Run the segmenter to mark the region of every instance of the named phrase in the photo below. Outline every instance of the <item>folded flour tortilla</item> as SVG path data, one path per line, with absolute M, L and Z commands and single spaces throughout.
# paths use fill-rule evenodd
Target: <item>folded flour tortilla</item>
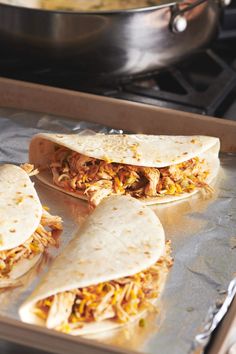
M 10 285 L 18 278 L 29 270 L 37 262 L 44 251 L 50 244 L 55 245 L 56 242 L 53 235 L 53 230 L 61 229 L 61 218 L 50 215 L 47 211 L 43 209 L 34 186 L 26 172 L 21 168 L 17 166 L 3 163 L 0 167 L 0 287 L 4 287 Z
M 86 136 L 80 135 L 38 134 L 32 140 L 30 146 L 29 159 L 40 171 L 38 178 L 49 185 L 73 196 L 88 200 L 93 207 L 99 204 L 102 199 L 110 195 L 129 195 L 139 199 L 148 204 L 171 202 L 177 200 L 188 197 L 200 190 L 210 190 L 209 185 L 217 174 L 219 166 L 219 151 L 220 143 L 218 138 L 203 136 L 162 136 L 140 135 L 110 135 L 98 134 Z
M 19 313 L 22 321 L 33 324 L 37 324 L 75 335 L 93 333 L 115 328 L 123 324 L 134 320 L 143 315 L 159 296 L 164 283 L 164 279 L 172 262 L 169 243 L 165 244 L 164 230 L 159 220 L 153 211 L 132 197 L 122 196 L 112 196 L 104 200 L 90 215 L 82 226 L 78 234 L 55 260 L 50 269 L 36 289 L 20 308 Z

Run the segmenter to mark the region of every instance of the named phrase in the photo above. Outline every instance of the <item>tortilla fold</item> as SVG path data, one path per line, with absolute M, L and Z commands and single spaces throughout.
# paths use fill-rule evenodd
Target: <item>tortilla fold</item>
M 127 194 L 137 198 L 148 204 L 165 203 L 189 197 L 200 190 L 208 187 L 217 175 L 219 167 L 219 155 L 220 142 L 218 138 L 205 136 L 163 136 L 141 135 L 106 135 L 102 134 L 86 135 L 37 134 L 31 141 L 29 151 L 29 159 L 40 171 L 38 178 L 50 186 L 73 196 L 83 199 L 88 199 L 92 206 L 96 206 L 105 197 L 116 194 Z M 63 161 L 51 163 L 58 149 L 64 147 L 72 154 L 77 153 L 77 158 L 74 154 L 74 162 Z M 92 168 L 99 170 L 91 179 Z M 190 171 L 188 167 L 188 163 L 192 164 Z M 179 181 L 175 174 L 180 174 Z M 88 162 L 81 160 L 87 157 Z M 65 188 L 66 179 L 68 182 Z
M 90 287 L 108 283 L 108 282 L 133 276 L 147 269 L 155 264 L 165 255 L 165 237 L 163 228 L 157 216 L 152 210 L 133 198 L 125 196 L 111 196 L 103 201 L 90 215 L 81 227 L 78 234 L 55 260 L 48 272 L 34 291 L 20 308 L 19 313 L 22 321 L 33 324 L 41 325 L 57 329 L 53 321 L 47 323 L 34 312 L 38 302 L 49 297 L 83 288 L 91 289 Z M 72 329 L 69 333 L 73 335 L 92 333 L 119 327 L 122 323 L 113 319 L 91 321 Z M 167 273 L 167 267 L 163 267 L 163 271 L 158 278 L 158 294 L 161 290 L 164 277 Z M 135 320 L 145 313 L 148 309 L 140 309 L 137 314 L 130 316 L 128 322 Z M 61 307 L 58 307 L 54 314 L 56 318 Z M 151 299 L 151 303 L 157 299 Z
M 0 165 L 0 287 L 8 286 L 34 266 L 40 258 L 47 243 L 54 242 L 50 231 L 44 228 L 50 225 L 46 222 L 50 217 L 50 224 L 56 221 L 55 228 L 52 225 L 52 229 L 61 229 L 61 220 L 57 216 L 54 221 L 52 216 L 43 209 L 35 188 L 28 175 L 23 169 L 17 166 L 9 164 Z M 42 240 L 45 236 L 48 240 Z M 43 246 L 40 242 L 44 242 Z

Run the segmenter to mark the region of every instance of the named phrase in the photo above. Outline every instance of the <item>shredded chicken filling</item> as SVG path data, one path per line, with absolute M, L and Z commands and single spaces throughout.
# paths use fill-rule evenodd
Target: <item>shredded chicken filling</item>
M 122 323 L 129 321 L 131 316 L 136 315 L 143 310 L 148 309 L 152 306 L 151 301 L 159 296 L 163 274 L 167 273 L 173 262 L 170 253 L 171 253 L 170 242 L 167 241 L 165 255 L 158 260 L 154 265 L 143 271 L 133 275 L 87 287 L 59 293 L 37 302 L 33 311 L 39 318 L 44 320 L 47 327 L 52 328 L 68 333 L 74 330 L 82 328 L 85 323 L 98 322 L 105 320 L 110 320 Z
M 17 247 L 10 249 L 11 250 L 0 251 L 0 278 L 7 277 L 11 271 L 13 267 L 19 260 L 26 259 L 31 259 L 36 255 L 43 252 L 50 245 L 56 246 L 57 240 L 55 230 L 62 230 L 61 218 L 57 216 L 53 216 L 49 214 L 46 210 L 43 210 L 43 214 L 39 226 L 30 238 L 22 244 Z
M 86 195 L 91 206 L 95 206 L 99 204 L 102 199 L 112 194 L 128 194 L 136 198 L 157 197 L 168 195 L 176 196 L 185 193 L 189 193 L 198 188 L 207 188 L 206 179 L 209 173 L 204 165 L 205 160 L 196 157 L 181 163 L 163 168 L 143 167 L 119 163 L 112 163 L 82 155 L 63 147 L 58 147 L 52 157 L 50 167 L 53 177 L 53 183 L 58 186 L 68 191 Z

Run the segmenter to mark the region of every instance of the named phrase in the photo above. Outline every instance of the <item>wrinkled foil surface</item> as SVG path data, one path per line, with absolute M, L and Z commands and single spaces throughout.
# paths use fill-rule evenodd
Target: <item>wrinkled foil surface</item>
M 221 166 L 215 186 L 215 193 L 211 196 L 199 192 L 196 196 L 170 204 L 153 206 L 164 227 L 167 239 L 172 241 L 174 265 L 169 274 L 161 300 L 157 303 L 158 313 L 150 313 L 146 318 L 142 328 L 137 324 L 126 326 L 119 330 L 108 332 L 98 336 L 89 336 L 90 340 L 95 340 L 134 351 L 153 354 L 182 354 L 203 351 L 212 333 L 225 313 L 236 292 L 236 282 L 234 278 L 236 267 L 236 191 L 235 187 L 236 167 L 236 155 L 224 153 L 221 157 Z M 88 208 L 86 203 L 52 189 L 35 180 L 35 185 L 42 203 L 50 208 L 50 212 L 55 215 L 60 215 L 64 221 L 64 230 L 61 236 L 60 247 L 56 249 L 51 249 L 38 265 L 25 275 L 14 288 L 0 291 L 0 314 L 19 320 L 18 307 L 32 291 L 48 268 L 54 257 L 61 252 L 70 239 L 76 234 L 81 223 L 88 213 Z M 122 131 L 109 130 L 105 127 L 81 121 L 75 121 L 64 118 L 33 113 L 6 109 L 0 109 L 0 163 L 5 162 L 19 164 L 27 161 L 27 151 L 30 138 L 36 133 L 45 132 L 92 134 L 96 132 L 111 133 L 122 133 Z

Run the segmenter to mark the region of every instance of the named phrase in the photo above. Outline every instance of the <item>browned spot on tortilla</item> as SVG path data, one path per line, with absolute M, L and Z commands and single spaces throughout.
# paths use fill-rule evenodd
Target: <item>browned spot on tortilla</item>
M 8 230 L 12 233 L 15 233 L 17 231 L 14 229 L 10 229 Z
M 142 210 L 137 213 L 140 215 L 144 215 L 144 212 Z
M 128 249 L 130 251 L 136 251 L 137 249 L 137 247 L 131 246 L 129 246 Z
M 187 155 L 188 153 L 189 152 L 184 152 L 183 155 Z
M 23 197 L 22 195 L 21 197 L 17 197 L 15 200 L 17 205 L 21 204 L 22 203 L 24 198 Z M 8 205 L 9 205 L 9 204 L 8 203 Z
M 143 241 L 142 244 L 144 247 L 150 248 L 151 246 L 149 242 L 147 241 Z

